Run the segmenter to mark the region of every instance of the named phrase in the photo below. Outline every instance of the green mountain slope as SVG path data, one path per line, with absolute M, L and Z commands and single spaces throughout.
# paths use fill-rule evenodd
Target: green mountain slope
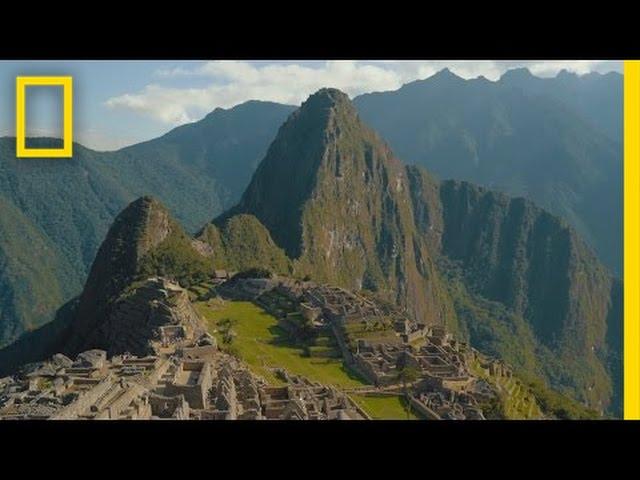
M 618 400 L 612 384 L 619 375 L 619 344 L 608 333 L 620 331 L 620 296 L 613 294 L 617 284 L 607 270 L 568 224 L 522 198 L 513 198 L 465 182 L 447 181 L 438 184 L 420 167 L 409 167 L 414 201 L 417 205 L 417 222 L 422 230 L 432 234 L 431 244 L 439 248 L 445 260 L 440 265 L 448 279 L 460 321 L 468 331 L 472 342 L 489 352 L 499 353 L 501 357 L 526 371 L 542 374 L 554 387 L 564 389 L 599 409 L 606 409 L 611 397 L 615 410 Z
M 0 196 L 0 316 L 4 321 L 0 323 L 0 338 L 14 338 L 26 331 L 33 330 L 50 320 L 54 313 L 79 286 L 73 279 L 73 269 L 58 252 L 54 244 L 27 218 L 13 205 Z M 61 277 L 69 279 L 69 283 L 60 281 Z
M 217 226 L 213 224 L 207 224 L 197 238 L 209 245 L 217 268 L 226 269 L 230 271 L 244 271 L 253 268 L 266 268 L 276 273 L 287 274 L 291 272 L 292 267 L 291 262 L 282 249 L 278 247 L 272 239 L 267 229 L 253 215 L 240 214 L 219 221 Z
M 0 268 L 0 282 L 5 288 L 0 304 L 0 346 L 12 340 L 26 329 L 52 319 L 50 307 L 45 314 L 25 305 L 33 304 L 33 295 L 38 291 L 40 299 L 57 298 L 58 306 L 79 294 L 100 244 L 117 213 L 137 197 L 153 194 L 175 212 L 176 218 L 193 233 L 213 216 L 238 199 L 257 162 L 264 154 L 279 125 L 293 107 L 262 102 L 249 102 L 229 110 L 217 109 L 201 121 L 180 127 L 157 139 L 114 152 L 96 152 L 75 144 L 73 158 L 48 160 L 15 159 L 15 138 L 0 138 L 0 214 L 3 222 L 3 234 L 8 238 L 27 237 L 20 232 L 29 224 L 32 234 L 41 237 L 40 242 L 46 244 L 52 253 L 43 261 L 27 242 L 16 241 L 0 243 L 0 257 L 23 263 L 22 270 Z M 55 141 L 50 139 L 30 139 L 32 147 L 40 147 Z M 55 309 L 53 299 L 48 303 Z M 53 267 L 64 263 L 64 268 Z
M 293 259 L 295 274 L 355 289 L 367 289 L 407 307 L 415 317 L 430 324 L 443 323 L 471 339 L 472 343 L 517 365 L 523 373 L 534 376 L 600 410 L 608 409 L 613 398 L 614 353 L 606 332 L 617 329 L 607 322 L 620 322 L 617 301 L 611 294 L 614 280 L 570 225 L 522 198 L 514 198 L 464 182 L 439 182 L 419 167 L 405 167 L 375 133 L 362 123 L 346 95 L 327 88 L 311 96 L 283 125 L 238 205 L 216 220 L 217 224 L 243 214 L 252 214 L 267 228 L 275 242 Z
M 430 78 L 410 83 L 396 91 L 362 95 L 354 100 L 362 117 L 386 139 L 397 154 L 406 162 L 423 166 L 442 179 L 466 180 L 513 195 L 526 197 L 570 222 L 597 252 L 603 262 L 616 272 L 621 273 L 622 231 L 622 145 L 619 125 L 622 100 L 619 75 L 606 76 L 605 82 L 592 86 L 601 76 L 573 77 L 562 74 L 555 79 L 540 79 L 517 71 L 505 74 L 500 81 L 492 82 L 483 78 L 464 80 L 446 69 Z

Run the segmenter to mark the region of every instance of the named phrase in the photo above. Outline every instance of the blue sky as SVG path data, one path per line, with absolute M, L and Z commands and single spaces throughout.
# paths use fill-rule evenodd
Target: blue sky
M 482 75 L 494 81 L 509 68 L 525 66 L 538 76 L 553 76 L 563 68 L 576 73 L 622 71 L 621 62 L 587 61 L 524 62 L 520 61 L 328 61 L 255 61 L 122 61 L 26 62 L 0 61 L 0 135 L 14 135 L 15 109 L 15 77 L 22 75 L 70 75 L 74 77 L 74 140 L 97 150 L 111 150 L 159 136 L 178 125 L 198 120 L 217 107 L 227 108 L 251 99 L 269 100 L 297 105 L 313 92 L 325 86 L 340 88 L 351 96 L 373 91 L 393 90 L 410 81 L 425 78 L 446 67 L 464 78 L 473 78 Z M 60 135 L 60 89 L 30 87 L 27 97 L 27 135 Z

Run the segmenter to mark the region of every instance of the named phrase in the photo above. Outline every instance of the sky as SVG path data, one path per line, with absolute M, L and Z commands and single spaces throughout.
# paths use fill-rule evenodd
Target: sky
M 554 76 L 563 69 L 582 75 L 592 72 L 622 71 L 622 63 L 614 61 L 329 61 L 47 61 L 0 61 L 0 136 L 15 134 L 15 77 L 33 75 L 72 75 L 74 80 L 74 141 L 97 150 L 112 150 L 160 136 L 178 125 L 199 120 L 217 107 L 229 108 L 249 100 L 265 100 L 298 105 L 321 87 L 337 87 L 352 97 L 368 92 L 394 90 L 411 81 L 427 78 L 446 67 L 463 78 L 475 78 L 479 76 L 495 81 L 509 68 L 526 67 L 535 75 L 542 77 Z M 27 92 L 27 136 L 61 136 L 61 89 L 53 87 L 28 87 Z

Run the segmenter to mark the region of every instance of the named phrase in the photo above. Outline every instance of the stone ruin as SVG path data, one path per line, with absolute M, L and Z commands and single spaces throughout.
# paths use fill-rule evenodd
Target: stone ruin
M 191 303 L 187 292 L 177 284 L 161 277 L 151 277 L 130 293 L 117 300 L 109 317 L 99 329 L 96 342 L 111 355 L 115 355 L 127 352 L 139 356 L 159 354 L 163 349 L 171 349 L 174 344 L 179 344 L 196 336 L 202 335 L 205 331 L 199 316 Z
M 147 280 L 128 295 L 118 300 L 112 314 L 100 331 L 108 349 L 93 349 L 80 353 L 73 361 L 60 353 L 46 361 L 27 366 L 14 376 L 0 379 L 0 419 L 88 419 L 323 420 L 363 419 L 368 417 L 344 392 L 276 369 L 281 385 L 269 385 L 251 372 L 242 361 L 218 350 L 215 339 L 207 333 L 185 290 L 164 278 L 153 277 Z M 281 321 L 292 315 L 304 318 L 313 328 L 333 332 L 345 364 L 368 380 L 374 390 L 406 395 L 414 410 L 429 419 L 485 419 L 479 403 L 495 399 L 496 393 L 487 382 L 469 372 L 469 361 L 489 376 L 511 377 L 511 370 L 501 362 L 483 356 L 464 343 L 456 341 L 442 326 L 429 326 L 415 322 L 399 310 L 370 298 L 341 288 L 277 277 L 262 279 L 229 279 L 227 272 L 219 272 L 220 286 L 215 289 L 226 297 L 248 299 L 281 314 Z M 386 334 L 377 339 L 366 335 L 373 331 L 357 326 L 384 324 Z M 403 383 L 402 373 L 408 367 L 418 374 L 409 386 Z
M 127 297 L 122 298 L 101 333 L 112 342 L 109 349 L 89 349 L 71 359 L 60 353 L 45 361 L 25 366 L 13 376 L 0 379 L 0 419 L 148 419 L 209 419 L 214 420 L 257 419 L 334 419 L 359 418 L 357 411 L 345 395 L 332 388 L 283 374 L 285 387 L 270 387 L 261 379 L 250 372 L 244 363 L 218 349 L 215 339 L 206 332 L 184 289 L 163 278 L 150 278 Z
M 361 410 L 350 400 L 348 396 L 334 388 L 310 381 L 303 377 L 288 374 L 285 370 L 280 369 L 276 372 L 285 382 L 285 386 L 275 387 L 263 387 L 260 392 L 264 415 L 268 419 L 326 420 L 360 420 L 366 418 Z
M 427 325 L 416 322 L 397 308 L 342 288 L 284 279 L 273 288 L 298 304 L 299 314 L 317 328 L 331 328 L 341 349 L 344 361 L 378 389 L 402 391 L 401 369 L 409 366 L 417 373 L 418 379 L 411 387 L 411 401 L 415 408 L 428 418 L 463 418 L 484 419 L 482 412 L 478 406 L 479 402 L 495 396 L 488 384 L 469 372 L 468 363 L 474 351 L 464 343 L 456 341 L 441 325 Z M 365 325 L 364 331 L 376 331 L 367 327 L 382 324 L 388 333 L 377 338 L 350 336 L 351 326 L 358 324 Z M 501 362 L 487 361 L 482 364 L 491 374 L 510 375 L 510 371 Z
M 233 357 L 212 348 L 208 349 L 201 346 L 185 346 L 171 355 L 137 357 L 132 355 L 119 355 L 108 359 L 105 350 L 92 350 L 81 353 L 73 361 L 62 354 L 26 369 L 16 376 L 0 379 L 0 419 L 132 419 L 277 420 L 294 419 L 317 420 L 364 419 L 346 395 L 332 388 L 297 377 L 283 374 L 285 386 L 270 386 L 250 372 L 244 364 Z
M 402 369 L 409 366 L 417 373 L 418 379 L 411 386 L 410 401 L 423 416 L 434 419 L 439 418 L 460 419 L 465 418 L 484 419 L 478 403 L 496 395 L 487 383 L 469 372 L 468 364 L 474 352 L 465 343 L 456 341 L 442 325 L 426 325 L 415 321 L 398 308 L 361 294 L 338 287 L 279 277 L 255 285 L 249 282 L 226 285 L 225 293 L 235 298 L 247 296 L 278 318 L 280 327 L 294 335 L 295 328 L 289 317 L 298 314 L 316 331 L 330 330 L 336 338 L 343 360 L 376 388 L 388 391 L 404 392 L 401 376 Z M 485 361 L 481 366 L 493 374 L 510 375 L 510 371 L 501 362 Z M 282 315 L 272 292 L 284 297 L 295 305 L 295 310 Z M 273 398 L 285 395 L 280 390 L 274 389 Z

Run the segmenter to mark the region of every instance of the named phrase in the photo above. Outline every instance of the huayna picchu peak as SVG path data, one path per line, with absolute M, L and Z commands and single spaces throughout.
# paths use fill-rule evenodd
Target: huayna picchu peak
M 408 307 L 417 317 L 431 324 L 444 324 L 451 311 L 451 305 L 441 285 L 425 241 L 414 228 L 408 178 L 404 167 L 378 135 L 360 121 L 357 112 L 345 94 L 335 89 L 324 89 L 311 96 L 283 125 L 253 177 L 239 204 L 213 223 L 218 223 L 231 216 L 241 213 L 254 215 L 269 231 L 273 239 L 293 261 L 297 274 L 355 289 L 368 289 L 376 292 L 386 299 Z

